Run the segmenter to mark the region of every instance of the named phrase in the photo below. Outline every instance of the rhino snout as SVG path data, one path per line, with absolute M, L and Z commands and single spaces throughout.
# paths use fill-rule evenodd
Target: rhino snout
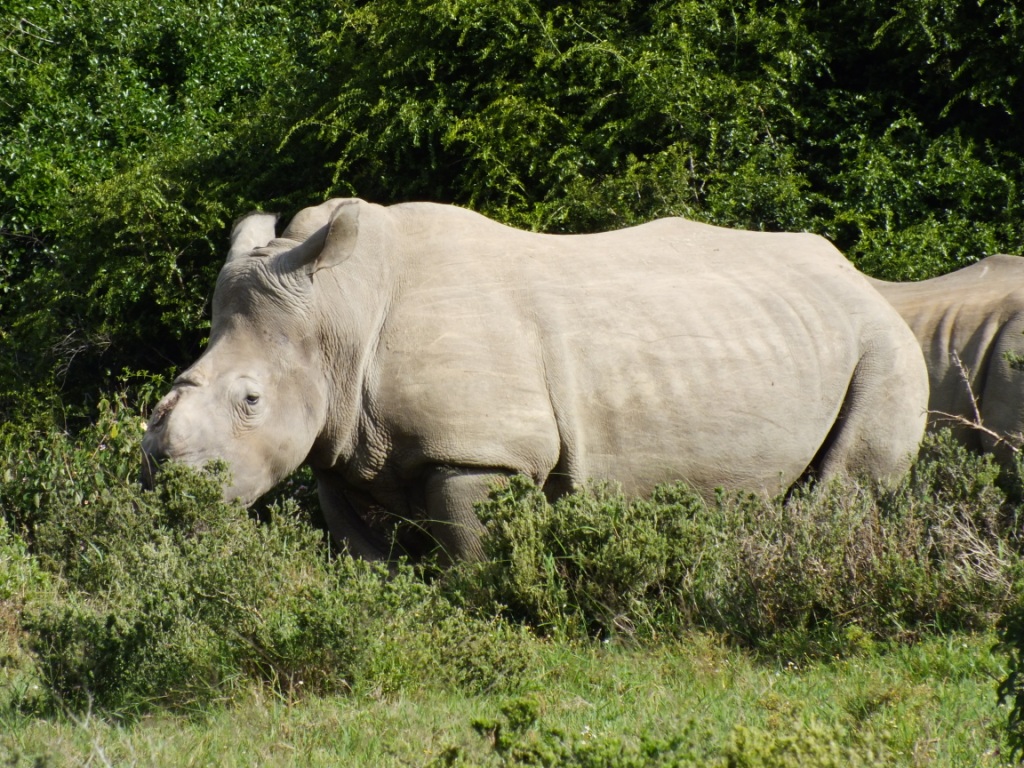
M 146 427 L 146 432 L 141 445 L 141 474 L 140 479 L 143 486 L 148 489 L 152 489 L 154 482 L 154 478 L 160 464 L 169 458 L 166 446 L 166 429 L 168 418 L 180 398 L 180 391 L 172 390 L 159 402 L 154 410 Z

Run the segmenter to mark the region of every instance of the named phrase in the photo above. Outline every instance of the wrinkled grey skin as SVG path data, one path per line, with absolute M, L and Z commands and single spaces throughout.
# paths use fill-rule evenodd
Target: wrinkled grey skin
M 900 312 L 919 340 L 925 356 L 930 378 L 930 426 L 950 426 L 960 441 L 974 449 L 994 452 L 1001 461 L 1009 461 L 1012 452 L 995 437 L 1016 437 L 1024 434 L 1024 370 L 1011 360 L 1024 361 L 1024 259 L 1018 256 L 992 255 L 972 265 L 940 277 L 913 283 L 893 283 L 875 280 L 869 281 Z M 963 423 L 976 422 L 979 414 L 984 431 Z M 978 414 L 971 397 L 977 400 Z
M 815 235 L 739 232 L 672 218 L 602 235 L 556 236 L 517 231 L 457 207 L 420 203 L 383 207 L 358 200 L 335 200 L 301 211 L 277 240 L 261 216 L 240 221 L 214 293 L 210 346 L 155 409 L 143 445 L 150 462 L 171 459 L 197 465 L 215 457 L 227 460 L 234 474 L 225 496 L 252 502 L 305 461 L 314 469 L 323 512 L 334 537 L 365 558 L 388 558 L 372 520 L 377 511 L 423 522 L 452 558 L 480 558 L 482 527 L 472 509 L 493 484 L 514 473 L 527 474 L 553 498 L 593 479 L 616 479 L 630 495 L 647 492 L 659 483 L 682 479 L 706 495 L 721 487 L 778 493 L 810 470 L 821 476 L 857 473 L 890 480 L 904 472 L 924 431 L 928 381 L 919 346 L 904 322 L 830 244 Z

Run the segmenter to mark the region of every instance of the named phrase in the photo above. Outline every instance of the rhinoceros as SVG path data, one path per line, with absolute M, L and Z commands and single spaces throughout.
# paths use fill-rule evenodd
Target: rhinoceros
M 355 199 L 337 199 L 299 212 L 278 239 L 273 237 L 273 217 L 255 214 L 238 222 L 214 292 L 209 346 L 153 411 L 143 443 L 147 466 L 171 459 L 198 466 L 215 457 L 227 461 L 234 476 L 224 495 L 250 503 L 306 461 L 314 473 L 323 513 L 333 536 L 362 558 L 389 558 L 381 533 L 380 512 L 422 524 L 450 558 L 480 558 L 482 526 L 473 509 L 495 483 L 515 473 L 528 476 L 553 498 L 594 480 L 614 480 L 631 496 L 678 479 L 709 495 L 721 488 L 779 493 L 810 472 L 822 477 L 849 473 L 890 480 L 904 472 L 924 433 L 928 378 L 918 343 L 898 314 L 826 240 L 814 235 L 735 231 L 673 217 L 599 235 L 548 235 L 512 229 L 466 209 L 427 202 L 382 206 Z
M 976 450 L 994 452 L 999 460 L 1008 462 L 1013 452 L 1006 440 L 1024 435 L 1024 258 L 1007 255 L 994 255 L 946 275 L 918 282 L 898 283 L 870 279 L 871 284 L 900 312 L 922 345 L 930 378 L 929 422 L 932 427 L 949 426 L 961 442 Z

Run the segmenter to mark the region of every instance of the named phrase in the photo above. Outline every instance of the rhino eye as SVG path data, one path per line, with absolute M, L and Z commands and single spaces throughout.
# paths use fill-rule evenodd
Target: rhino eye
M 260 399 L 260 395 L 257 393 L 248 393 L 245 397 L 245 401 L 248 406 L 254 406 L 258 403 Z

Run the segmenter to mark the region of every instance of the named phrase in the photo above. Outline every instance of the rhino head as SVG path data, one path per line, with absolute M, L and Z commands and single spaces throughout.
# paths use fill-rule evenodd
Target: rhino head
M 307 458 L 327 418 L 329 385 L 320 337 L 320 304 L 313 278 L 316 271 L 343 261 L 351 253 L 360 201 L 335 200 L 297 214 L 280 238 L 275 239 L 275 216 L 255 212 L 238 221 L 232 231 L 230 249 L 214 290 L 209 345 L 199 359 L 176 379 L 171 390 L 155 407 L 142 442 L 144 484 L 151 485 L 155 468 L 169 460 L 199 467 L 214 459 L 226 460 L 232 477 L 223 497 L 249 504 L 291 473 Z

